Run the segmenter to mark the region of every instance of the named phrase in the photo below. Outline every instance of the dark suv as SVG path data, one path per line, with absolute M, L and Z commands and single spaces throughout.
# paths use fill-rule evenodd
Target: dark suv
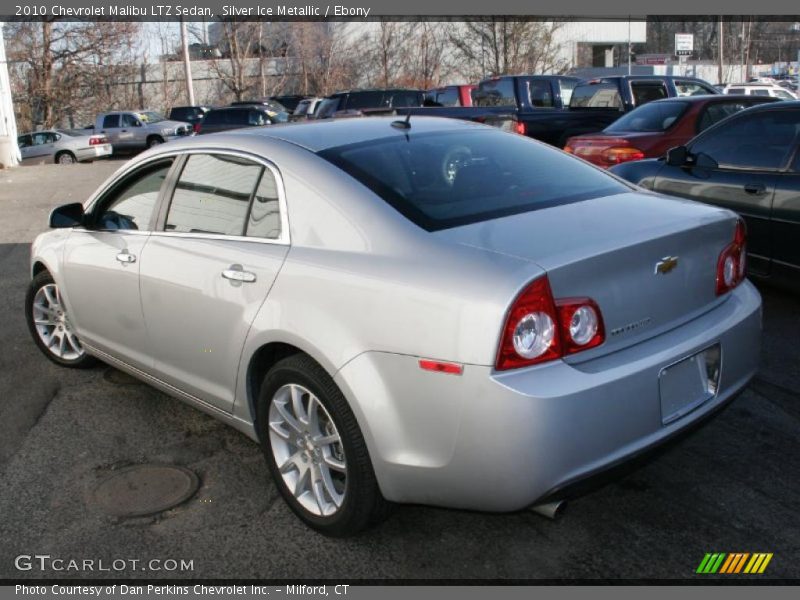
M 171 120 L 191 123 L 193 127 L 202 120 L 204 116 L 211 108 L 207 106 L 180 106 L 171 108 L 168 118 Z
M 243 106 L 233 106 L 210 110 L 199 124 L 196 133 L 204 134 L 235 129 L 268 125 L 272 124 L 277 121 L 270 115 L 271 111 L 268 107 L 260 105 L 247 105 Z
M 347 111 L 357 111 L 398 108 L 417 107 L 423 106 L 425 95 L 424 91 L 409 89 L 371 89 L 369 90 L 358 90 L 338 92 L 324 99 L 317 110 L 315 118 L 320 119 L 334 117 L 336 112 Z

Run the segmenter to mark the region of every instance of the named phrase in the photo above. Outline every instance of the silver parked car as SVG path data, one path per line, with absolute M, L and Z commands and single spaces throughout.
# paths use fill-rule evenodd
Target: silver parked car
M 56 129 L 25 133 L 18 136 L 17 141 L 23 164 L 45 163 L 72 164 L 79 162 L 86 162 L 112 155 L 112 147 L 105 135 L 91 135 L 87 132 L 79 130 L 72 130 Z
M 558 502 L 582 481 L 667 440 L 722 407 L 743 389 L 757 369 L 761 321 L 760 295 L 744 277 L 745 231 L 734 212 L 645 192 L 568 155 L 525 137 L 458 120 L 414 117 L 409 122 L 375 118 L 276 126 L 191 138 L 155 148 L 130 161 L 85 202 L 55 209 L 48 231 L 34 241 L 26 315 L 34 341 L 49 359 L 64 366 L 83 367 L 99 358 L 228 423 L 260 443 L 279 490 L 293 510 L 309 525 L 329 535 L 348 535 L 379 520 L 393 501 L 503 512 Z

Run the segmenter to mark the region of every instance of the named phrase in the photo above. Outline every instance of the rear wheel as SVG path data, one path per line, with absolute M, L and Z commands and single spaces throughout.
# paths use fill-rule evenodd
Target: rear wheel
M 77 161 L 75 155 L 68 151 L 62 151 L 56 155 L 55 160 L 56 164 L 75 164 Z
M 280 492 L 293 511 L 307 524 L 325 535 L 340 537 L 354 534 L 385 518 L 390 506 L 381 495 L 364 440 L 355 418 L 342 393 L 327 373 L 307 355 L 298 354 L 278 362 L 268 373 L 262 386 L 258 407 L 257 427 L 260 441 L 272 475 Z
M 62 299 L 60 291 L 49 273 L 45 271 L 37 275 L 30 284 L 26 296 L 26 318 L 30 332 L 39 348 L 50 360 L 62 366 L 77 368 L 85 368 L 97 363 L 93 357 L 88 356 L 74 331 Z
M 164 143 L 164 139 L 159 136 L 151 136 L 147 138 L 147 148 L 151 148 L 154 146 Z

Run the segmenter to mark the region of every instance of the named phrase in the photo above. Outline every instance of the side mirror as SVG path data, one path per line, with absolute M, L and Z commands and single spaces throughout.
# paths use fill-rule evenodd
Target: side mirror
M 670 166 L 682 166 L 687 163 L 688 153 L 686 146 L 677 146 L 668 150 L 666 154 L 666 164 Z
M 54 228 L 70 228 L 80 226 L 84 223 L 84 211 L 82 203 L 70 203 L 55 208 L 51 213 L 49 219 L 49 227 Z
M 140 127 L 142 126 L 142 122 L 138 120 L 134 121 L 134 126 L 136 127 Z

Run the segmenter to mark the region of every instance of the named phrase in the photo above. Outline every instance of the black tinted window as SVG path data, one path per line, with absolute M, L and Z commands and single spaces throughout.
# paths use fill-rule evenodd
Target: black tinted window
M 391 97 L 391 107 L 417 107 L 422 105 L 422 95 L 420 92 L 408 91 L 404 91 L 400 92 L 394 92 Z
M 478 89 L 474 92 L 473 101 L 476 106 L 504 106 L 515 107 L 517 103 L 513 79 L 506 78 L 504 79 L 492 80 L 481 82 Z
M 339 97 L 334 97 L 325 99 L 321 102 L 316 112 L 316 117 L 320 119 L 327 118 L 331 117 L 338 109 L 339 101 Z
M 449 87 L 439 90 L 433 90 L 430 94 L 430 105 L 435 106 L 443 106 L 450 107 L 459 106 L 460 104 L 458 89 L 454 87 Z
M 113 115 L 105 115 L 103 122 L 103 128 L 114 128 L 119 127 L 119 114 Z
M 668 97 L 667 89 L 665 84 L 661 82 L 640 82 L 634 81 L 630 84 L 634 103 L 637 107 L 652 101 Z
M 664 131 L 676 123 L 681 114 L 686 110 L 688 103 L 679 101 L 657 102 L 644 105 L 623 116 L 607 128 L 605 132 L 610 133 L 633 132 L 655 132 Z
M 550 82 L 542 80 L 532 80 L 529 85 L 529 90 L 530 102 L 532 106 L 542 108 L 548 108 L 553 107 L 553 99 Z
M 374 108 L 380 108 L 388 106 L 388 101 L 384 99 L 384 93 L 380 91 L 376 91 L 374 92 L 357 92 L 349 94 L 345 108 L 346 109 L 351 110 Z
M 675 80 L 674 83 L 676 90 L 677 96 L 690 96 L 701 95 L 716 94 L 716 90 L 709 86 L 698 82 L 686 80 Z
M 751 102 L 734 101 L 728 102 L 721 102 L 709 104 L 704 110 L 698 121 L 697 127 L 697 131 L 701 132 L 725 118 L 734 114 L 753 105 Z
M 264 169 L 263 173 L 254 197 L 247 222 L 246 235 L 250 237 L 258 237 L 272 239 L 279 238 L 281 233 L 281 225 L 277 184 L 274 176 L 269 169 Z
M 121 122 L 122 127 L 132 127 L 136 126 L 140 122 L 137 118 L 132 115 L 128 114 L 121 115 L 122 124 Z
M 108 230 L 147 230 L 156 205 L 160 189 L 172 164 L 172 159 L 147 167 L 126 179 L 121 186 L 111 191 L 110 195 L 100 201 L 96 218 L 94 222 L 97 229 Z
M 770 111 L 746 115 L 712 130 L 692 144 L 690 151 L 696 155 L 702 153 L 710 157 L 722 167 L 777 169 L 783 167 L 796 144 L 800 130 L 800 111 Z
M 573 91 L 570 101 L 570 108 L 605 108 L 622 109 L 622 102 L 616 83 L 587 83 L 577 85 Z
M 490 130 L 448 133 L 435 133 L 389 138 L 324 150 L 320 155 L 341 168 L 368 187 L 410 220 L 430 231 L 624 191 L 628 189 L 606 174 L 558 151 L 521 136 Z
M 242 235 L 245 227 L 249 202 L 261 173 L 260 165 L 231 156 L 194 154 L 189 156 L 177 183 L 167 217 L 166 231 L 231 235 Z

